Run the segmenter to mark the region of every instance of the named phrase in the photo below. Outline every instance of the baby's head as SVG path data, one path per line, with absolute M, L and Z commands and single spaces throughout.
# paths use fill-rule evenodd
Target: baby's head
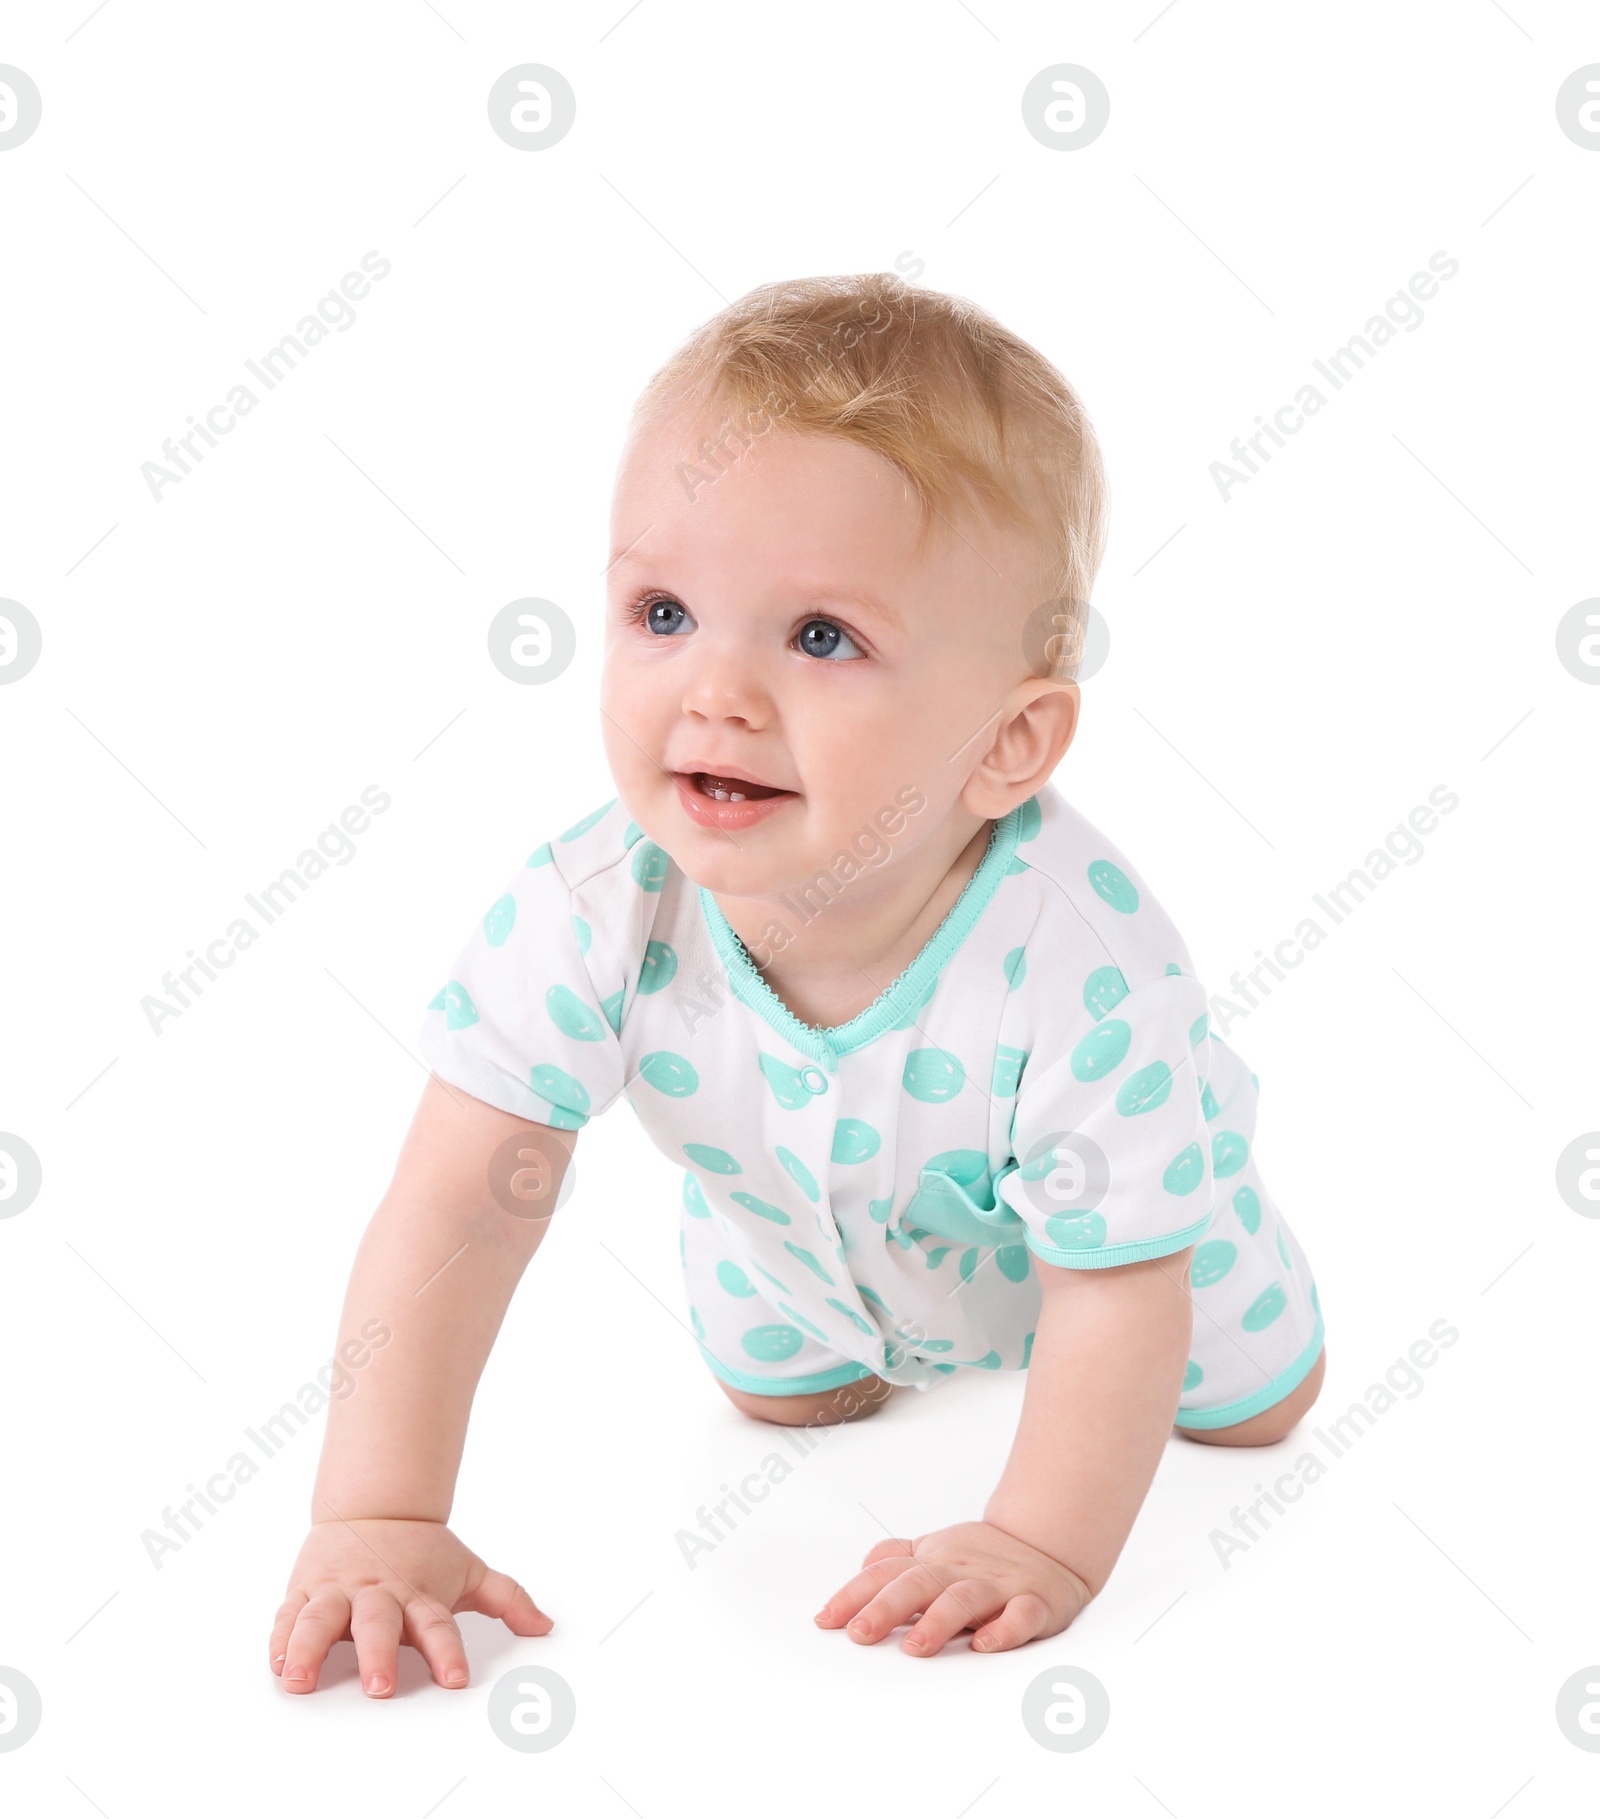
M 1046 359 L 975 305 L 880 274 L 776 283 L 753 290 L 706 323 L 668 360 L 637 401 L 614 492 L 602 706 L 605 747 L 616 786 L 635 822 L 698 883 L 728 896 L 777 896 L 849 856 L 862 874 L 937 838 L 954 857 L 986 820 L 1003 815 L 1047 782 L 1077 724 L 1076 672 L 1102 546 L 1105 488 L 1095 437 L 1074 391 Z M 695 772 L 751 780 L 745 802 L 715 800 Z

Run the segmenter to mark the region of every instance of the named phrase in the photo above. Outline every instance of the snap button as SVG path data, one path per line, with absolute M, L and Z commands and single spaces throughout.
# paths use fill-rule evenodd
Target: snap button
M 814 1065 L 809 1065 L 801 1071 L 799 1077 L 802 1084 L 814 1095 L 819 1095 L 826 1091 L 828 1083 L 825 1075 L 822 1070 Z

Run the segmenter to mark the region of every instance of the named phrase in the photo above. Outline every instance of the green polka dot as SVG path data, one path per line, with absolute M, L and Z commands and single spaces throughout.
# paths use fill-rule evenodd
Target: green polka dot
M 987 1181 L 988 1163 L 986 1154 L 978 1149 L 963 1148 L 940 1152 L 927 1160 L 923 1168 L 951 1178 L 965 1188 L 974 1188 Z
M 622 1008 L 624 1002 L 626 987 L 621 987 L 601 1001 L 601 1008 L 609 1025 L 614 1033 L 620 1033 Z
M 832 1297 L 826 1297 L 827 1304 L 846 1317 L 860 1330 L 870 1336 L 876 1336 L 876 1329 L 856 1312 L 842 1302 Z
M 991 1370 L 999 1369 L 1002 1361 L 997 1351 L 991 1349 L 982 1359 L 957 1362 L 970 1367 Z
M 720 1174 L 742 1174 L 742 1166 L 727 1152 L 714 1146 L 686 1142 L 682 1147 L 686 1155 L 699 1166 Z
M 787 1110 L 799 1109 L 810 1104 L 814 1096 L 802 1081 L 800 1070 L 772 1055 L 762 1052 L 758 1057 L 759 1067 L 780 1107 Z
M 876 1155 L 881 1145 L 880 1135 L 872 1125 L 856 1118 L 846 1117 L 838 1120 L 833 1134 L 831 1159 L 834 1163 L 844 1165 L 862 1163 Z
M 1097 860 L 1088 867 L 1087 875 L 1093 889 L 1110 907 L 1121 913 L 1130 914 L 1137 910 L 1139 902 L 1138 891 L 1122 870 L 1109 860 Z
M 1033 1344 L 1036 1334 L 1030 1331 L 1025 1337 L 1021 1360 L 1019 1368 L 1023 1370 L 1028 1369 L 1030 1363 Z
M 1014 1282 L 1021 1282 L 1027 1278 L 1031 1266 L 1029 1253 L 1025 1244 L 1003 1245 L 996 1250 L 995 1261 L 1003 1276 Z
M 639 994 L 648 995 L 660 991 L 672 982 L 678 969 L 677 955 L 671 946 L 663 941 L 652 939 L 647 944 L 638 982 Z
M 585 816 L 558 837 L 563 842 L 569 842 L 577 838 L 597 824 L 615 803 L 619 799 L 614 797 Z
M 748 1298 L 757 1293 L 744 1271 L 731 1261 L 723 1260 L 716 1265 L 716 1276 L 723 1289 L 729 1294 L 737 1297 Z
M 1199 1288 L 1208 1286 L 1222 1279 L 1232 1269 L 1237 1257 L 1237 1247 L 1229 1240 L 1210 1240 L 1197 1246 L 1191 1263 L 1190 1278 L 1192 1286 Z
M 636 883 L 646 892 L 660 892 L 666 875 L 668 862 L 667 853 L 652 841 L 645 839 L 635 846 L 630 863 L 630 872 Z
M 1098 1019 L 1103 1017 L 1128 995 L 1128 987 L 1124 976 L 1118 967 L 1108 965 L 1095 969 L 1086 978 L 1082 994 L 1085 1007 Z
M 530 1069 L 530 1083 L 534 1091 L 552 1105 L 551 1115 L 545 1121 L 554 1128 L 569 1129 L 581 1128 L 588 1120 L 590 1101 L 586 1088 L 571 1075 L 551 1064 L 537 1064 Z
M 931 1367 L 933 1370 L 942 1374 L 954 1374 L 957 1367 L 953 1364 L 934 1362 Z
M 1027 972 L 1025 947 L 1019 946 L 1010 950 L 1005 956 L 1002 964 L 1009 990 L 1014 991 L 1022 985 Z
M 778 1323 L 751 1328 L 742 1335 L 741 1344 L 747 1355 L 761 1362 L 772 1363 L 785 1361 L 800 1351 L 803 1345 L 803 1336 L 795 1326 Z
M 892 1311 L 876 1291 L 865 1285 L 857 1283 L 853 1285 L 860 1296 L 865 1300 L 882 1309 L 885 1313 L 892 1316 Z
M 685 1170 L 682 1191 L 683 1204 L 690 1216 L 703 1219 L 709 1219 L 711 1215 L 701 1185 L 692 1172 Z
M 457 1030 L 471 1026 L 479 1021 L 479 1015 L 466 989 L 458 982 L 452 980 L 446 983 L 426 1008 L 444 1010 L 447 1030 Z
M 1225 1130 L 1215 1134 L 1212 1139 L 1213 1173 L 1215 1177 L 1222 1178 L 1235 1174 L 1244 1166 L 1248 1156 L 1248 1143 L 1239 1133 Z
M 963 1251 L 958 1261 L 958 1272 L 964 1282 L 970 1282 L 976 1269 L 980 1254 L 979 1250 L 974 1246 Z
M 1083 1082 L 1097 1081 L 1113 1071 L 1126 1057 L 1131 1042 L 1132 1028 L 1123 1020 L 1105 1019 L 1080 1039 L 1071 1052 L 1070 1067 L 1075 1078 Z
M 893 1205 L 892 1196 L 877 1200 L 869 1200 L 868 1209 L 870 1217 L 875 1221 L 881 1224 L 886 1222 Z
M 1139 1070 L 1123 1082 L 1116 1095 L 1116 1105 L 1119 1112 L 1126 1116 L 1133 1116 L 1158 1107 L 1165 1103 L 1170 1095 L 1173 1077 L 1166 1062 L 1156 1061 Z
M 1163 1176 L 1163 1187 L 1170 1193 L 1181 1195 L 1191 1192 L 1204 1179 L 1205 1165 L 1203 1154 L 1198 1143 L 1191 1143 L 1169 1164 Z
M 925 1263 L 928 1268 L 936 1268 L 949 1253 L 953 1246 L 943 1245 L 934 1248 L 925 1254 Z
M 642 830 L 635 821 L 630 820 L 623 834 L 623 843 L 624 849 L 631 848 L 637 841 L 643 837 Z
M 750 1193 L 741 1190 L 732 1192 L 730 1198 L 751 1212 L 774 1223 L 785 1225 L 792 1223 L 790 1216 L 786 1211 Z
M 1242 1315 L 1240 1323 L 1244 1330 L 1253 1332 L 1261 1330 L 1272 1323 L 1283 1312 L 1287 1302 L 1287 1296 L 1281 1284 L 1275 1281 L 1254 1300 Z
M 1182 968 L 1178 963 L 1172 962 L 1168 962 L 1165 968 L 1165 974 L 1168 976 L 1177 976 L 1182 974 Z
M 691 1324 L 696 1335 L 700 1340 L 704 1341 L 705 1331 L 703 1322 L 698 1310 L 691 1305 L 689 1309 Z
M 1026 861 L 1014 853 L 1007 865 L 1003 876 L 1009 876 L 1030 869 Z
M 589 924 L 581 916 L 573 915 L 571 919 L 575 937 L 580 953 L 587 955 L 592 941 L 592 932 Z
M 697 1072 L 686 1058 L 671 1051 L 662 1050 L 647 1054 L 640 1060 L 639 1073 L 646 1083 L 665 1095 L 676 1098 L 686 1098 L 698 1090 L 699 1080 Z
M 991 1082 L 991 1093 L 996 1097 L 1007 1098 L 1014 1097 L 1018 1089 L 1024 1065 L 1027 1059 L 1027 1051 L 1001 1043 L 996 1050 Z
M 784 1240 L 784 1247 L 823 1281 L 832 1286 L 835 1280 L 827 1271 L 813 1253 L 789 1240 Z
M 792 1320 L 809 1332 L 820 1341 L 827 1343 L 828 1336 L 821 1329 L 790 1306 L 780 1302 L 779 1309 Z
M 1017 845 L 1033 839 L 1039 833 L 1042 823 L 1042 810 L 1038 798 L 1034 796 L 1027 799 L 1017 807 L 1018 820 L 1016 839 Z
M 1189 1038 L 1190 1047 L 1197 1046 L 1204 1038 L 1208 1032 L 1209 1012 L 1201 1015 L 1191 1027 Z
M 918 1351 L 941 1353 L 948 1352 L 954 1349 L 954 1342 L 950 1340 L 929 1338 L 918 1341 L 916 1347 Z
M 1286 1247 L 1283 1230 L 1280 1225 L 1276 1235 L 1276 1246 L 1281 1259 L 1286 1268 L 1292 1268 L 1292 1262 Z
M 514 896 L 508 893 L 499 898 L 491 907 L 483 919 L 483 927 L 486 938 L 491 946 L 500 947 L 511 933 L 516 919 L 516 901 Z
M 781 1165 L 811 1201 L 816 1204 L 820 1198 L 820 1188 L 813 1175 L 802 1161 L 783 1145 L 778 1145 L 775 1152 Z
M 1203 1082 L 1201 1089 L 1201 1103 L 1203 1115 L 1208 1122 L 1220 1114 L 1220 1108 L 1211 1089 L 1209 1082 Z
M 1104 1217 L 1095 1211 L 1073 1216 L 1052 1213 L 1045 1221 L 1046 1235 L 1052 1244 L 1063 1250 L 1082 1250 L 1100 1248 L 1104 1243 L 1107 1229 Z
M 1252 1188 L 1247 1185 L 1240 1187 L 1233 1196 L 1233 1207 L 1246 1231 L 1253 1235 L 1259 1230 L 1261 1219 L 1261 1204 L 1258 1196 Z
M 536 869 L 553 862 L 553 849 L 550 842 L 546 841 L 536 848 L 525 863 L 527 869 Z
M 601 1018 L 566 984 L 556 984 L 548 988 L 545 995 L 545 1007 L 550 1019 L 564 1035 L 579 1041 L 601 1041 L 606 1033 L 606 1027 Z
M 1187 1363 L 1182 1385 L 1182 1389 L 1186 1392 L 1195 1388 L 1202 1382 L 1204 1374 L 1202 1368 L 1192 1360 Z
M 959 1058 L 948 1050 L 932 1047 L 915 1049 L 908 1055 L 904 1066 L 902 1083 L 905 1090 L 919 1101 L 944 1104 L 958 1095 L 965 1083 L 965 1070 Z

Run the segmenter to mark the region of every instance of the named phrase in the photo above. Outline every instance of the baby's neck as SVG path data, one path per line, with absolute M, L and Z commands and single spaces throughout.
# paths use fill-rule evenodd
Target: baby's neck
M 758 964 L 768 986 L 800 1022 L 822 1029 L 839 1027 L 865 1010 L 918 957 L 976 872 L 989 845 L 994 822 L 985 819 L 953 855 L 934 841 L 877 879 L 873 893 L 847 885 L 833 902 L 801 921 L 793 892 L 776 905 L 764 898 L 716 898 L 719 908 Z M 775 921 L 788 932 L 781 943 L 771 935 Z

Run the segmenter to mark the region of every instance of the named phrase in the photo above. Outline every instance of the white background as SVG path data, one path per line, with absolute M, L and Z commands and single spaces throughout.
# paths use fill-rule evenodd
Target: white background
M 1381 1788 L 1381 1810 L 1527 1815 L 1591 1810 L 1600 1764 L 1556 1728 L 1556 1689 L 1600 1656 L 1593 1572 L 1594 1224 L 1556 1194 L 1556 1156 L 1600 1120 L 1595 1039 L 1596 690 L 1557 662 L 1555 625 L 1595 582 L 1596 157 L 1557 130 L 1556 89 L 1600 52 L 1592 8 L 1543 0 L 1399 6 L 896 4 L 384 5 L 29 4 L 12 0 L 0 49 L 43 93 L 39 131 L 0 160 L 4 398 L 0 587 L 44 627 L 39 667 L 0 696 L 4 871 L 0 1123 L 39 1151 L 44 1190 L 0 1229 L 5 1459 L 0 1659 L 42 1690 L 39 1734 L 0 1762 L 0 1795 L 19 1816 L 289 1810 L 396 1814 L 808 1812 L 841 1797 L 936 1819 L 1038 1812 L 1070 1799 L 1101 1815 L 1335 1812 Z M 1083 395 L 1106 453 L 1114 513 L 1096 599 L 1113 641 L 1056 784 L 1149 879 L 1217 992 L 1443 783 L 1461 806 L 1229 1039 L 1262 1078 L 1261 1166 L 1315 1266 L 1329 1331 L 1321 1426 L 1443 1318 L 1461 1338 L 1263 1539 L 1223 1570 L 1209 1535 L 1309 1446 L 1305 1429 L 1269 1453 L 1172 1443 L 1111 1583 L 1070 1631 L 1012 1655 L 919 1660 L 814 1631 L 810 1614 L 876 1539 L 976 1517 L 1001 1465 L 1024 1382 L 965 1374 L 825 1443 L 692 1573 L 673 1537 L 778 1443 L 721 1396 L 681 1323 L 675 1170 L 619 1112 L 580 1143 L 577 1192 L 525 1280 L 480 1391 L 453 1521 L 472 1547 L 528 1584 L 557 1627 L 535 1643 L 466 1616 L 472 1687 L 446 1694 L 407 1651 L 400 1697 L 366 1701 L 343 1644 L 314 1698 L 290 1698 L 267 1670 L 266 1633 L 304 1527 L 320 1418 L 157 1571 L 139 1538 L 326 1360 L 348 1266 L 423 1084 L 415 1028 L 460 944 L 527 851 L 609 797 L 596 700 L 608 492 L 631 399 L 684 333 L 758 282 L 895 268 L 979 302 L 1053 358 Z M 372 783 L 394 801 L 337 867 L 158 1038 L 139 1003 Z M 154 501 L 139 472 L 373 249 L 393 272 L 189 477 Z M 1443 249 L 1461 270 L 1259 475 L 1223 502 L 1207 471 Z M 487 661 L 487 621 L 521 594 L 559 601 L 579 626 L 578 657 L 557 684 L 519 688 Z M 489 85 L 527 61 L 557 67 L 577 92 L 577 125 L 557 147 L 520 153 L 489 130 Z M 537 1661 L 575 1688 L 577 1726 L 547 1755 L 512 1753 L 485 1722 L 493 1682 Z M 1023 128 L 1022 89 L 1058 62 L 1087 65 L 1111 91 L 1110 126 L 1083 151 L 1047 150 Z M 1078 1755 L 1043 1750 L 1020 1723 L 1022 1689 L 1058 1666 L 1088 1668 L 1110 1692 L 1108 1731 Z

